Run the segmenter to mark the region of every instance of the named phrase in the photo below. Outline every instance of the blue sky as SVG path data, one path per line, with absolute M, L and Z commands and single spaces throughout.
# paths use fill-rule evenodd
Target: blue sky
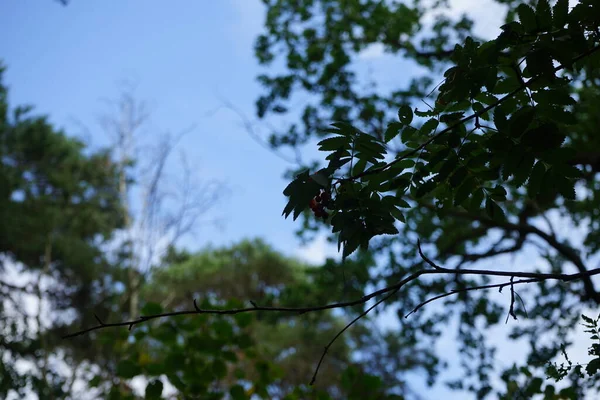
M 102 2 L 72 0 L 66 8 L 55 0 L 10 1 L 0 5 L 0 57 L 8 67 L 4 80 L 10 89 L 10 103 L 14 105 L 26 103 L 34 105 L 37 112 L 49 115 L 51 121 L 71 135 L 82 135 L 81 123 L 86 126 L 93 146 L 108 145 L 107 138 L 97 123 L 97 116 L 107 109 L 100 99 L 115 99 L 120 93 L 119 81 L 130 80 L 137 83 L 136 97 L 151 104 L 150 132 L 175 134 L 196 123 L 196 128 L 180 142 L 199 179 L 219 179 L 230 185 L 232 192 L 215 208 L 217 216 L 224 217 L 225 230 L 216 229 L 212 226 L 200 227 L 196 236 L 184 242 L 188 247 L 199 248 L 209 243 L 220 245 L 251 236 L 263 236 L 278 249 L 316 261 L 333 252 L 321 241 L 301 251 L 293 233 L 297 224 L 280 216 L 286 201 L 281 193 L 287 183 L 281 176 L 290 165 L 256 143 L 246 132 L 238 115 L 222 107 L 224 100 L 229 101 L 248 118 L 254 119 L 254 102 L 261 92 L 254 78 L 262 71 L 253 56 L 253 41 L 262 28 L 264 10 L 260 0 L 187 1 L 160 3 L 125 0 Z M 360 72 L 379 77 L 388 85 L 410 77 L 410 67 L 381 56 L 381 48 L 374 46 L 363 53 Z M 454 0 L 457 10 L 468 9 L 486 29 L 496 25 L 488 21 L 496 16 L 482 3 L 476 7 L 464 0 Z
M 179 148 L 184 150 L 199 180 L 220 179 L 231 187 L 231 192 L 215 209 L 216 216 L 224 217 L 225 227 L 222 231 L 209 226 L 200 229 L 193 241 L 188 239 L 186 245 L 197 248 L 210 243 L 220 245 L 250 236 L 262 236 L 280 250 L 295 254 L 294 222 L 281 218 L 284 201 L 282 191 L 286 183 L 281 177 L 288 164 L 256 143 L 242 127 L 239 115 L 220 107 L 225 98 L 249 118 L 254 119 L 254 102 L 260 90 L 255 78 L 260 70 L 252 55 L 252 42 L 262 26 L 263 13 L 261 1 L 229 0 L 214 2 L 194 2 L 144 3 L 132 1 L 106 2 L 71 1 L 67 8 L 52 0 L 3 2 L 0 13 L 0 55 L 7 67 L 4 81 L 10 88 L 11 105 L 27 103 L 34 105 L 37 112 L 49 115 L 51 121 L 71 135 L 79 135 L 82 131 L 75 120 L 90 129 L 92 146 L 108 145 L 107 138 L 97 124 L 97 116 L 106 109 L 100 98 L 116 98 L 119 94 L 119 81 L 125 79 L 137 82 L 136 96 L 151 103 L 152 116 L 148 131 L 178 133 L 193 124 L 197 127 L 181 140 Z

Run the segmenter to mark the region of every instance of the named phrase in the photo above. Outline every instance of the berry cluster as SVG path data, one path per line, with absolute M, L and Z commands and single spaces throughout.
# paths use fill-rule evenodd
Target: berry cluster
M 329 204 L 331 197 L 327 191 L 320 191 L 322 192 L 311 200 L 309 205 L 314 214 L 318 218 L 322 218 L 326 220 L 329 216 L 329 213 L 325 209 Z

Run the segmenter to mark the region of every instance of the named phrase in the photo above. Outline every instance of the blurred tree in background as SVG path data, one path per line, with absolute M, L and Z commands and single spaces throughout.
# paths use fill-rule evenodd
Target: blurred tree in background
M 114 231 L 123 226 L 124 218 L 118 191 L 118 170 L 107 151 L 89 152 L 81 141 L 71 138 L 53 128 L 44 117 L 33 116 L 29 107 L 9 108 L 6 86 L 0 83 L 0 182 L 1 197 L 0 252 L 2 258 L 0 288 L 2 313 L 1 336 L 2 357 L 0 396 L 5 398 L 11 389 L 17 391 L 19 397 L 25 396 L 23 390 L 27 387 L 44 398 L 53 398 L 72 380 L 59 371 L 65 363 L 76 369 L 80 360 L 101 355 L 101 349 L 89 345 L 95 341 L 93 337 L 85 338 L 76 345 L 65 347 L 60 337 L 66 326 L 90 324 L 94 321 L 90 308 L 102 315 L 109 313 L 115 291 L 114 285 L 122 279 L 121 270 L 110 263 L 102 246 L 110 239 Z M 14 360 L 24 360 L 30 368 L 28 373 L 21 373 Z M 18 279 L 5 279 L 9 272 Z
M 130 330 L 99 331 L 67 340 L 61 338 L 65 333 L 103 321 L 124 319 L 131 315 L 131 296 L 134 288 L 137 292 L 137 315 L 188 308 L 195 297 L 200 306 L 239 307 L 244 300 L 254 299 L 264 305 L 326 303 L 335 300 L 333 288 L 343 289 L 330 261 L 324 268 L 310 267 L 276 252 L 261 240 L 247 241 L 222 249 L 209 249 L 193 254 L 178 250 L 174 243 L 190 226 L 194 211 L 190 204 L 206 210 L 201 201 L 193 202 L 171 214 L 162 210 L 160 181 L 172 141 L 162 140 L 146 174 L 136 174 L 131 142 L 144 117 L 143 107 L 127 92 L 116 102 L 117 112 L 103 119 L 107 131 L 121 133 L 111 151 L 92 152 L 81 142 L 55 130 L 43 117 L 33 116 L 29 107 L 9 108 L 7 88 L 0 85 L 2 112 L 2 181 L 1 270 L 0 291 L 2 311 L 0 397 L 21 398 L 34 395 L 41 399 L 86 398 L 132 399 L 137 398 L 159 398 L 163 392 L 174 398 L 249 398 L 253 393 L 266 398 L 280 397 L 301 398 L 317 393 L 324 398 L 380 398 L 385 389 L 397 385 L 395 381 L 386 382 L 381 345 L 373 346 L 374 326 L 364 323 L 329 350 L 330 362 L 321 369 L 322 378 L 314 389 L 307 386 L 323 347 L 322 338 L 334 335 L 345 323 L 341 315 L 330 312 L 302 316 L 265 314 L 252 315 L 184 317 L 158 321 Z M 140 184 L 147 208 L 137 215 L 132 210 L 129 192 Z M 367 260 L 348 262 L 348 270 L 365 279 Z M 137 396 L 130 379 L 143 375 L 145 392 Z M 160 247 L 160 243 L 167 243 L 166 251 L 150 257 L 141 245 Z M 140 229 L 139 218 L 171 222 Z M 360 364 L 353 362 L 354 351 L 380 351 L 365 354 Z M 132 231 L 145 233 L 142 243 Z M 134 176 L 147 177 L 139 184 Z M 132 289 L 131 276 L 138 280 Z

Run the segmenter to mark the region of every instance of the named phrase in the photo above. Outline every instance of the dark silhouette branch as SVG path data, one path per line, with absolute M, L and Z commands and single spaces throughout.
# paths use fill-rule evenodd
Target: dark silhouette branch
M 394 289 L 391 293 L 379 300 L 373 305 L 359 315 L 350 322 L 332 338 L 328 344 L 326 345 L 315 370 L 312 378 L 309 385 L 313 385 L 316 380 L 317 375 L 320 367 L 329 349 L 338 338 L 348 329 L 355 323 L 359 320 L 367 315 L 371 311 L 379 305 L 387 300 L 397 293 L 400 289 L 400 287 Z
M 560 242 L 556 236 L 545 232 L 534 226 L 527 224 L 517 224 L 506 221 L 496 221 L 482 215 L 477 215 L 454 209 L 456 210 L 448 210 L 447 213 L 453 216 L 477 221 L 488 226 L 504 229 L 504 230 L 518 232 L 523 241 L 527 235 L 532 234 L 542 239 L 566 259 L 574 264 L 578 271 L 583 274 L 588 271 L 582 259 L 572 247 L 564 243 Z M 597 292 L 591 280 L 587 277 L 582 277 L 586 293 L 586 297 L 600 303 L 600 293 Z M 436 209 L 432 205 L 420 203 L 423 206 L 430 209 Z
M 501 289 L 507 286 L 520 284 L 527 283 L 533 283 L 542 281 L 544 279 L 533 278 L 531 279 L 526 279 L 509 282 L 494 284 L 483 285 L 465 288 L 457 289 L 453 289 L 449 292 L 441 294 L 424 301 L 416 306 L 412 311 L 405 315 L 405 318 L 407 318 L 412 314 L 418 311 L 423 307 L 428 304 L 434 301 L 456 294 L 465 292 L 495 288 Z
M 491 110 L 497 107 L 534 83 L 541 77 L 536 76 L 524 82 L 510 92 L 493 103 L 472 114 L 462 118 L 456 122 L 448 126 L 433 136 L 417 147 L 383 166 L 365 171 L 340 180 L 341 181 L 353 181 L 362 177 L 379 173 L 387 170 L 394 165 L 415 155 L 445 134 L 452 131 L 457 127 L 477 118 Z M 571 64 L 589 56 L 600 49 L 600 46 L 594 46 L 585 52 L 572 59 Z M 568 67 L 564 65 L 559 65 L 552 70 L 556 73 Z
M 277 312 L 301 314 L 340 308 L 346 308 L 363 304 L 375 297 L 401 288 L 408 283 L 415 280 L 421 275 L 440 274 L 477 275 L 530 278 L 538 280 L 559 280 L 567 282 L 578 280 L 600 274 L 600 268 L 593 269 L 582 273 L 567 274 L 559 273 L 542 273 L 509 271 L 477 270 L 463 269 L 465 270 L 448 269 L 436 266 L 436 269 L 423 269 L 412 274 L 408 277 L 397 283 L 371 293 L 353 301 L 333 303 L 319 306 L 303 307 L 266 307 L 256 306 L 233 309 L 201 309 L 201 308 L 150 315 L 141 316 L 137 319 L 128 321 L 113 323 L 104 323 L 63 336 L 65 339 L 83 335 L 96 330 L 112 327 L 132 327 L 141 323 L 160 318 L 199 314 L 226 315 L 231 315 L 243 313 L 264 311 L 269 312 Z
M 591 170 L 593 173 L 600 172 L 600 152 L 594 151 L 581 151 L 575 154 L 574 158 L 568 162 L 572 165 L 576 165 L 587 166 L 591 167 Z
M 345 331 L 379 305 L 393 296 L 405 285 L 417 279 L 422 275 L 431 274 L 477 275 L 510 277 L 510 281 L 506 283 L 480 286 L 454 290 L 434 297 L 421 303 L 410 313 L 406 317 L 432 301 L 458 293 L 474 290 L 493 288 L 497 287 L 501 289 L 505 286 L 511 286 L 511 299 L 509 311 L 509 315 L 516 319 L 514 308 L 515 297 L 514 284 L 535 282 L 543 280 L 559 280 L 567 282 L 589 277 L 600 274 L 600 268 L 574 274 L 525 272 L 507 271 L 450 269 L 439 266 L 425 255 L 418 240 L 417 246 L 419 254 L 432 269 L 422 269 L 408 276 L 395 284 L 373 292 L 353 301 L 335 303 L 310 307 L 260 307 L 254 301 L 250 301 L 251 307 L 232 309 L 201 309 L 194 298 L 193 303 L 193 309 L 180 311 L 141 316 L 138 319 L 114 323 L 106 323 L 94 314 L 98 325 L 63 336 L 63 338 L 70 338 L 82 335 L 97 330 L 112 327 L 122 327 L 127 326 L 129 330 L 141 323 L 160 318 L 199 314 L 230 315 L 242 313 L 263 311 L 293 313 L 299 315 L 309 312 L 313 312 L 339 308 L 345 308 L 364 304 L 375 296 L 386 295 L 351 321 L 333 337 L 325 347 L 317 365 L 310 383 L 312 385 L 316 381 L 316 376 L 329 349 L 333 344 Z M 514 281 L 515 278 L 528 278 L 522 280 Z

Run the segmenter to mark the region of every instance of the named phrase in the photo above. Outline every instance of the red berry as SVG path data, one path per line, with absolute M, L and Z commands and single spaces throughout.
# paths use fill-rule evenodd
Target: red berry
M 311 200 L 309 204 L 309 207 L 314 211 L 318 206 L 317 202 L 314 198 L 312 199 Z

